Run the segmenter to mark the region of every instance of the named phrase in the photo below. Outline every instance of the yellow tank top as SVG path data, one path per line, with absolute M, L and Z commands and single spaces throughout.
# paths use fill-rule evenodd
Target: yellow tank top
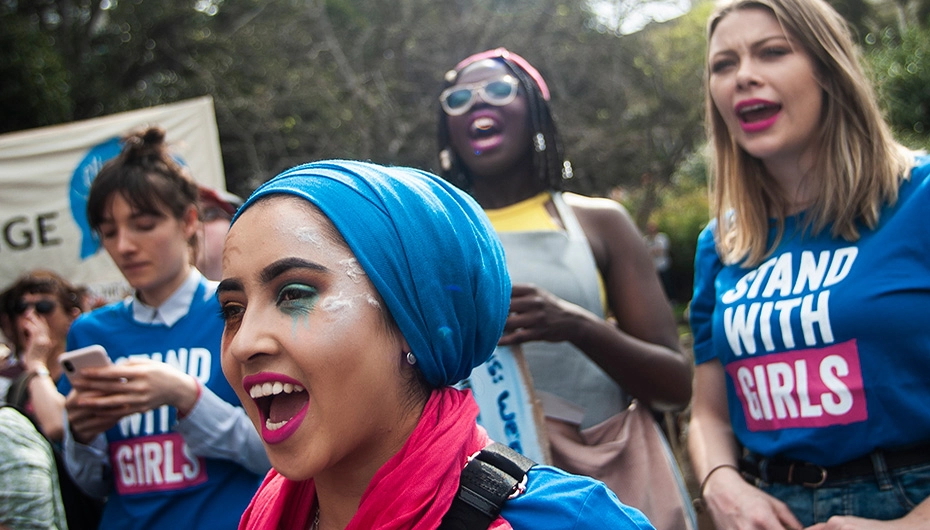
M 558 231 L 562 229 L 553 219 L 544 205 L 551 199 L 551 193 L 547 191 L 509 206 L 497 209 L 487 209 L 485 212 L 495 230 L 500 233 L 509 232 L 552 231 Z M 605 314 L 610 314 L 610 309 L 607 300 L 605 283 L 598 268 L 596 272 L 599 291 Z
M 560 229 L 544 206 L 551 198 L 551 193 L 543 192 L 535 196 L 517 203 L 502 208 L 484 210 L 496 231 L 501 232 L 540 231 L 556 231 Z

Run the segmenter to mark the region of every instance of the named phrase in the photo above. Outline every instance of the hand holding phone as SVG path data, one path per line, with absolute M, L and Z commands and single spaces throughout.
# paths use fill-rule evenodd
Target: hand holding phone
M 58 360 L 64 371 L 70 377 L 85 368 L 91 368 L 107 366 L 113 363 L 103 346 L 95 344 L 75 350 L 66 352 L 61 355 Z

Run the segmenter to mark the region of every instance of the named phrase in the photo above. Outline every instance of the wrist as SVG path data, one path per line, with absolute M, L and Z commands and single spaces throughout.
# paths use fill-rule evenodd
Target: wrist
M 696 511 L 700 513 L 706 510 L 705 491 L 710 480 L 719 471 L 729 469 L 734 471 L 738 474 L 740 474 L 739 468 L 735 465 L 731 464 L 721 464 L 714 467 L 706 474 L 699 487 L 698 497 L 693 500 L 693 504 Z
M 179 420 L 180 419 L 189 415 L 199 400 L 202 393 L 202 389 L 198 380 L 193 376 L 186 374 L 184 374 L 188 381 L 185 387 L 189 390 L 184 392 L 176 406 Z
M 73 424 L 69 423 L 69 430 L 74 441 L 81 445 L 89 446 L 92 442 L 94 438 L 94 435 L 88 435 L 75 429 Z
M 33 364 L 32 366 L 27 368 L 28 371 L 36 376 L 43 377 L 51 377 L 50 371 L 48 370 L 47 366 L 39 364 Z

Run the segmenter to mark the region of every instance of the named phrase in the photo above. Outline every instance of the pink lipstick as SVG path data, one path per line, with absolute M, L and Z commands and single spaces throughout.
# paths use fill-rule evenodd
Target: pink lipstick
M 253 400 L 259 413 L 260 419 L 260 432 L 265 443 L 270 444 L 281 443 L 293 435 L 300 426 L 309 409 L 309 396 L 306 389 L 299 381 L 284 375 L 266 372 L 243 377 L 243 388 Z

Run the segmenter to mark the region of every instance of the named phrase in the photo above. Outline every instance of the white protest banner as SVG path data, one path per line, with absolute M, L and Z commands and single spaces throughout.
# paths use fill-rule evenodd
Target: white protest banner
M 480 410 L 478 421 L 486 430 L 491 439 L 508 446 L 538 463 L 550 463 L 550 458 L 544 420 L 540 405 L 534 394 L 531 377 L 520 347 L 498 346 L 488 361 L 474 369 L 468 379 L 460 383 L 458 387 L 471 389 Z
M 86 198 L 90 183 L 103 163 L 119 153 L 119 138 L 145 125 L 159 125 L 167 131 L 166 140 L 173 153 L 188 168 L 198 183 L 225 191 L 225 180 L 212 97 L 203 97 L 177 103 L 138 110 L 72 123 L 0 135 L 0 290 L 5 289 L 21 274 L 37 268 L 49 269 L 109 300 L 117 299 L 127 292 L 125 281 L 106 253 L 99 250 L 86 219 Z

